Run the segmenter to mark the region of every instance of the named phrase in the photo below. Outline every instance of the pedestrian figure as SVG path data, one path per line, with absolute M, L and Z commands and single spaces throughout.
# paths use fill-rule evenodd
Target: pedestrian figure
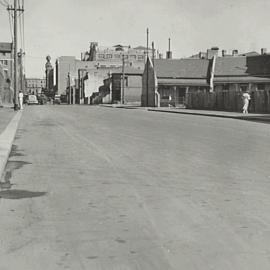
M 19 91 L 19 96 L 18 94 L 19 98 L 19 105 L 21 111 L 23 108 L 23 95 L 22 91 Z
M 168 106 L 169 104 L 169 109 L 171 107 L 171 103 L 172 97 L 170 94 L 168 100 L 169 98 Z
M 242 96 L 243 100 L 243 113 L 246 114 L 248 113 L 249 102 L 251 98 L 250 97 L 250 93 L 249 95 L 248 91 L 245 91 Z

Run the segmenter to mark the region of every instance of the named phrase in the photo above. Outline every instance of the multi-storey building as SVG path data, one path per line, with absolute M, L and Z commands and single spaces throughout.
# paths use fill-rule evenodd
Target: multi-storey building
M 83 73 L 88 72 L 89 76 L 92 72 L 95 75 L 90 77 L 90 80 L 99 77 L 100 82 L 107 78 L 109 74 L 119 70 L 123 65 L 126 67 L 130 67 L 143 70 L 145 61 L 145 57 L 147 54 L 147 49 L 141 46 L 133 48 L 126 46 L 118 45 L 111 47 L 98 47 L 98 43 L 92 42 L 90 45 L 90 50 L 86 52 L 81 54 L 81 60 L 76 59 L 74 56 L 62 56 L 57 59 L 56 64 L 56 89 L 58 94 L 66 94 L 66 92 L 69 82 L 68 83 L 69 78 L 74 78 L 79 79 Z M 152 50 L 148 49 L 148 54 L 152 56 Z M 99 91 L 96 88 L 95 91 Z
M 12 43 L 4 42 L 0 42 L 0 63 L 2 71 L 2 80 L 3 80 L 2 84 L 2 88 L 0 91 L 1 97 L 3 102 L 11 103 L 13 98 L 13 48 Z
M 82 53 L 81 60 L 86 61 L 96 61 L 100 62 L 100 65 L 107 66 L 112 66 L 121 64 L 123 61 L 129 65 L 136 68 L 138 67 L 142 67 L 142 63 L 144 63 L 145 57 L 147 53 L 147 48 L 142 46 L 134 47 L 136 48 L 131 48 L 131 46 L 124 46 L 119 44 L 112 47 L 99 47 L 97 42 L 91 42 L 89 51 Z M 152 49 L 148 49 L 148 52 L 151 56 L 152 52 Z
M 46 80 L 44 77 L 43 79 L 39 78 L 27 78 L 26 81 L 26 89 L 27 93 L 31 93 L 37 94 L 35 95 L 41 94 L 42 90 L 44 90 L 46 87 Z

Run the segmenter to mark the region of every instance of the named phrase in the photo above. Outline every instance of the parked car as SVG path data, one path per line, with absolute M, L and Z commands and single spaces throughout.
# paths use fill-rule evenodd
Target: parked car
M 27 104 L 30 105 L 34 105 L 32 104 L 36 105 L 34 104 L 38 105 L 39 103 L 37 98 L 36 95 L 28 95 Z
M 55 95 L 53 102 L 53 104 L 61 104 L 61 96 L 59 95 Z
M 42 94 L 37 97 L 37 98 L 40 105 L 43 105 L 47 103 L 48 99 L 44 94 Z
M 63 94 L 62 95 L 61 93 L 60 98 L 61 103 L 67 103 L 67 95 Z

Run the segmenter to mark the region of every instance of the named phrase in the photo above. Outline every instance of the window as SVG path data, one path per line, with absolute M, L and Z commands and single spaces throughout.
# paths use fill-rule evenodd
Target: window
M 144 55 L 138 55 L 138 58 L 136 59 L 140 60 L 144 60 Z
M 130 55 L 130 57 L 129 58 L 134 60 L 135 58 L 136 60 L 136 55 Z
M 265 90 L 265 84 L 258 84 L 257 87 L 258 90 Z
M 106 57 L 107 59 L 111 59 L 112 58 L 112 54 L 107 54 Z
M 120 54 L 116 54 L 115 53 L 114 58 L 119 58 L 117 59 L 121 58 L 121 55 Z
M 229 84 L 224 84 L 223 86 L 223 90 L 229 90 Z
M 105 58 L 105 55 L 103 54 L 98 54 L 98 58 L 103 59 Z
M 244 84 L 240 85 L 241 92 L 242 91 L 247 91 L 248 89 L 248 85 L 247 84 Z

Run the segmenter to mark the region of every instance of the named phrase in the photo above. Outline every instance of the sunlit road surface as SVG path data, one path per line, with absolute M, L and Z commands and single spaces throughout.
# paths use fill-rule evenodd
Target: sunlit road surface
M 143 110 L 133 110 L 86 106 L 28 106 L 24 111 L 4 179 L 10 181 L 12 189 L 0 191 L 0 270 L 26 269 L 31 270 L 85 269 L 126 270 L 165 270 L 169 269 L 198 270 L 265 270 L 270 268 L 270 125 L 239 120 L 150 112 Z

